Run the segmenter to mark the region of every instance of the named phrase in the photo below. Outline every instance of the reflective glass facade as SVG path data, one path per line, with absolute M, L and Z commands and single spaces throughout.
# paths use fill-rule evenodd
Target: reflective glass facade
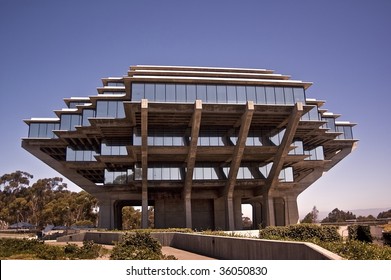
M 125 116 L 123 101 L 97 101 L 96 110 L 96 117 L 99 118 L 105 117 L 116 118 L 124 118 Z
M 132 101 L 139 101 L 142 99 L 147 99 L 152 102 L 168 102 L 193 103 L 198 99 L 203 101 L 203 103 L 232 104 L 244 104 L 248 101 L 252 101 L 256 104 L 281 105 L 293 105 L 298 102 L 305 104 L 305 93 L 302 87 L 283 87 L 261 86 L 220 85 L 184 84 L 140 83 L 132 83 Z
M 69 147 L 68 147 L 66 151 L 66 161 L 82 161 L 86 162 L 91 161 L 96 161 L 95 156 L 98 155 L 95 151 L 89 150 L 75 150 Z
M 41 122 L 43 123 L 31 123 L 29 126 L 29 132 L 28 137 L 31 138 L 57 138 L 57 137 L 53 132 L 53 130 L 58 130 L 60 126 L 60 124 L 51 122 L 52 123 L 45 123 Z

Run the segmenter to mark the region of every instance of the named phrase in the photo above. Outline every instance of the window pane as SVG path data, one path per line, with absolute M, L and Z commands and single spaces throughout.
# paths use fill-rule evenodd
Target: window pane
M 247 100 L 248 101 L 254 101 L 252 102 L 256 103 L 256 98 L 255 87 L 251 86 L 246 86 Z
M 237 100 L 239 104 L 243 104 L 246 103 L 247 100 L 245 88 L 244 86 L 238 86 L 236 87 L 237 95 Z
M 43 123 L 42 122 L 39 126 L 39 137 L 44 138 L 48 137 L 46 136 L 47 134 L 47 125 Z
M 115 101 L 108 101 L 108 111 L 107 116 L 110 117 L 116 117 L 117 106 L 117 102 Z
M 29 127 L 29 137 L 38 137 L 39 128 L 39 124 L 37 123 L 31 123 Z
M 155 92 L 156 90 L 155 96 L 155 100 L 161 102 L 166 100 L 165 97 L 165 84 L 156 84 Z
M 265 87 L 261 86 L 257 86 L 256 89 L 256 94 L 257 104 L 266 104 L 265 89 Z
M 60 129 L 63 130 L 70 130 L 71 124 L 71 115 L 63 115 L 65 114 L 61 115 L 61 120 Z
M 144 84 L 137 83 L 133 83 L 132 86 L 132 100 L 135 101 L 142 101 L 140 100 L 144 98 Z
M 90 122 L 89 122 L 88 118 L 93 118 L 94 116 L 94 110 L 88 109 L 84 109 L 83 112 L 83 120 L 82 125 L 85 126 L 90 126 Z
M 217 86 L 217 102 L 220 103 L 227 103 L 227 99 L 226 86 Z
M 227 102 L 229 103 L 233 103 L 233 104 L 237 103 L 236 87 L 234 86 L 227 86 Z
M 145 84 L 145 93 L 144 98 L 149 100 L 150 101 L 155 101 L 155 84 Z
M 283 88 L 281 87 L 275 87 L 275 92 L 276 104 L 285 104 Z
M 186 86 L 184 85 L 179 84 L 177 85 L 176 86 L 176 101 L 179 102 L 186 102 Z
M 344 138 L 347 139 L 353 139 L 352 128 L 349 126 L 344 126 Z
M 187 102 L 191 102 L 191 103 L 195 102 L 196 98 L 196 89 L 195 85 L 186 85 L 186 98 Z
M 107 117 L 107 109 L 108 105 L 107 101 L 97 101 L 96 114 L 97 117 Z
M 294 101 L 295 103 L 300 102 L 304 103 L 305 105 L 305 93 L 303 88 L 293 88 L 294 94 Z
M 196 86 L 197 90 L 197 99 L 202 100 L 204 102 L 206 102 L 207 101 L 206 96 L 206 85 L 198 85 Z
M 166 102 L 174 102 L 176 101 L 175 90 L 175 85 L 173 84 L 166 84 Z
M 265 87 L 266 99 L 266 103 L 269 104 L 275 104 L 276 100 L 275 101 L 274 88 L 272 87 Z
M 116 102 L 117 104 L 117 113 L 116 117 L 119 118 L 125 118 L 125 113 L 124 108 L 123 101 L 118 101 Z
M 288 87 L 284 87 L 284 94 L 285 100 L 285 104 L 290 105 L 294 104 L 294 99 L 293 88 Z
M 217 90 L 215 85 L 208 85 L 207 88 L 207 102 L 212 103 L 216 103 L 217 101 Z

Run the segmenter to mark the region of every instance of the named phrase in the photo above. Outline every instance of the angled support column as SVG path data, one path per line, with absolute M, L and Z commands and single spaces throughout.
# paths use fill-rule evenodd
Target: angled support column
M 237 175 L 239 169 L 243 154 L 248 133 L 251 123 L 254 110 L 254 105 L 252 101 L 248 101 L 246 105 L 246 110 L 242 116 L 240 125 L 240 129 L 238 139 L 233 154 L 227 183 L 224 190 L 224 195 L 226 198 L 226 209 L 228 226 L 228 230 L 235 230 L 234 208 L 233 201 L 233 196 Z
M 266 180 L 265 189 L 262 191 L 259 190 L 255 195 L 262 195 L 265 208 L 264 219 L 264 224 L 269 225 L 274 225 L 275 221 L 274 212 L 274 204 L 273 197 L 270 196 L 270 190 L 274 189 L 278 185 L 279 175 L 282 169 L 286 156 L 287 156 L 296 131 L 299 124 L 300 120 L 303 110 L 303 106 L 301 102 L 295 103 L 295 105 L 290 116 L 283 138 L 275 156 L 274 157 L 273 164 L 269 174 Z
M 197 145 L 199 134 L 201 120 L 202 106 L 202 100 L 196 100 L 193 114 L 191 122 L 188 126 L 191 126 L 191 139 L 189 147 L 189 151 L 187 157 L 187 168 L 183 193 L 183 195 L 185 206 L 185 210 L 186 228 L 192 228 L 192 222 L 191 201 L 192 183 L 193 175 L 195 164 L 197 149 Z
M 142 216 L 141 218 L 142 228 L 148 228 L 148 183 L 148 144 L 147 140 L 148 134 L 148 99 L 141 99 L 141 136 L 142 140 L 141 153 L 142 177 Z

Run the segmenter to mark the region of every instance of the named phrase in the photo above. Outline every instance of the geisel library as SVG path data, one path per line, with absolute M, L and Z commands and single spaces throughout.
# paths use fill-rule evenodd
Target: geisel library
M 254 227 L 270 225 L 285 225 L 297 223 L 299 218 L 297 196 L 355 149 L 357 140 L 353 138 L 352 123 L 336 121 L 339 116 L 323 109 L 324 101 L 308 98 L 306 91 L 312 83 L 289 79 L 287 75 L 275 74 L 272 70 L 259 69 L 156 66 L 131 66 L 126 76 L 103 78 L 97 95 L 86 97 L 71 97 L 64 100 L 68 108 L 55 111 L 56 118 L 33 118 L 25 121 L 29 126 L 28 138 L 22 139 L 22 147 L 99 200 L 99 227 L 113 229 L 122 227 L 122 207 L 127 206 L 142 206 L 142 228 L 148 228 L 148 207 L 154 206 L 154 223 L 156 228 L 180 228 L 233 230 L 242 228 L 242 204 L 252 204 Z

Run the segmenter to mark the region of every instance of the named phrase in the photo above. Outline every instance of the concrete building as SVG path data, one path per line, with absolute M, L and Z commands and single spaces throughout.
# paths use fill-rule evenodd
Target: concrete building
M 242 216 L 241 204 L 252 204 L 254 225 L 284 225 L 298 223 L 297 196 L 352 151 L 357 145 L 352 133 L 353 123 L 336 121 L 339 116 L 323 109 L 324 101 L 307 98 L 306 91 L 312 83 L 295 80 L 270 70 L 228 68 L 154 66 L 131 66 L 126 76 L 104 78 L 102 87 L 97 88 L 98 94 L 94 96 L 63 99 L 68 108 L 55 111 L 57 118 L 43 119 L 33 118 L 25 121 L 29 126 L 28 138 L 22 139 L 22 147 L 99 200 L 99 226 L 106 228 L 122 228 L 122 207 L 127 206 L 142 206 L 142 227 L 148 227 L 148 206 L 155 206 L 155 228 L 184 227 L 199 229 L 241 229 Z

